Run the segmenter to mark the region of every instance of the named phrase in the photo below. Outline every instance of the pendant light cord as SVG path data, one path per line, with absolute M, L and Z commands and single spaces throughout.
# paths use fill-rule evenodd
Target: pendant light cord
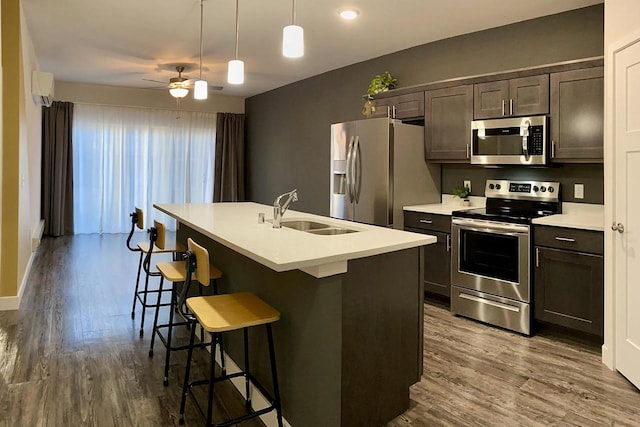
M 199 62 L 200 60 L 199 69 L 199 79 L 202 80 L 202 67 L 203 45 L 203 6 L 204 0 L 201 0 L 200 3 L 200 57 Z
M 238 57 L 238 53 L 239 35 L 239 0 L 236 0 L 236 30 L 235 51 L 235 58 L 237 61 Z
M 292 25 L 295 25 L 295 21 L 296 13 L 295 15 L 296 7 L 296 0 L 292 0 Z

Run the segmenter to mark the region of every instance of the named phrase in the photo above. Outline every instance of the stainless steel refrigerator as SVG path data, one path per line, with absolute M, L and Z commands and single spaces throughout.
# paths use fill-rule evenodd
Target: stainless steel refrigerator
M 440 202 L 440 164 L 427 164 L 424 159 L 424 127 L 406 124 L 386 118 L 378 118 L 331 124 L 330 216 L 364 223 L 403 229 L 403 206 Z

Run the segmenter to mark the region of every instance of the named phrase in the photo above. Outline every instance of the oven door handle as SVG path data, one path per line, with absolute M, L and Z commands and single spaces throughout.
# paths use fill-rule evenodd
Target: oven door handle
M 489 233 L 515 236 L 529 233 L 529 227 L 526 225 L 502 223 L 497 223 L 485 221 L 469 220 L 454 218 L 452 221 L 452 225 L 464 230 Z
M 459 295 L 460 298 L 465 299 L 484 304 L 490 305 L 495 307 L 512 311 L 516 312 L 520 311 L 518 307 L 503 303 L 496 301 L 491 300 L 460 292 Z
M 516 237 L 521 236 L 527 234 L 522 232 L 509 232 L 498 229 L 487 228 L 465 227 L 458 227 L 462 230 L 468 231 L 481 232 L 489 234 L 498 234 L 504 236 L 511 236 Z

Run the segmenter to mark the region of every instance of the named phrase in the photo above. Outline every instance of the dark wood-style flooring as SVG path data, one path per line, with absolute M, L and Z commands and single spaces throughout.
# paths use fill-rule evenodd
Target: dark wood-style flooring
M 140 308 L 132 321 L 130 312 L 137 255 L 125 250 L 123 235 L 80 235 L 72 237 L 44 238 L 36 256 L 19 311 L 0 312 L 0 426 L 177 426 L 182 373 L 186 355 L 173 355 L 169 387 L 162 386 L 164 348 L 157 342 L 154 359 L 148 357 L 151 317 L 146 317 L 145 338 L 139 339 Z M 547 331 L 529 338 L 451 315 L 444 306 L 425 304 L 424 373 L 422 381 L 411 388 L 411 408 L 387 426 L 529 426 L 546 425 L 569 426 L 640 426 L 640 393 L 618 373 L 610 371 L 600 362 L 600 347 Z M 242 409 L 239 396 L 231 386 L 219 389 L 221 398 L 215 409 L 222 417 Z M 195 376 L 207 376 L 208 367 L 206 354 L 199 352 L 195 359 Z M 203 425 L 190 402 L 187 406 L 187 425 Z M 260 426 L 259 420 L 242 426 Z

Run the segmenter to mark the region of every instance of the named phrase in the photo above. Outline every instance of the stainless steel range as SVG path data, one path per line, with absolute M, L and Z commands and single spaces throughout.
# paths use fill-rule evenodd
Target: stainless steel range
M 486 208 L 452 212 L 452 265 L 451 312 L 528 335 L 531 335 L 531 252 L 531 219 L 561 212 L 560 193 L 560 184 L 555 182 L 488 180 L 485 188 Z

